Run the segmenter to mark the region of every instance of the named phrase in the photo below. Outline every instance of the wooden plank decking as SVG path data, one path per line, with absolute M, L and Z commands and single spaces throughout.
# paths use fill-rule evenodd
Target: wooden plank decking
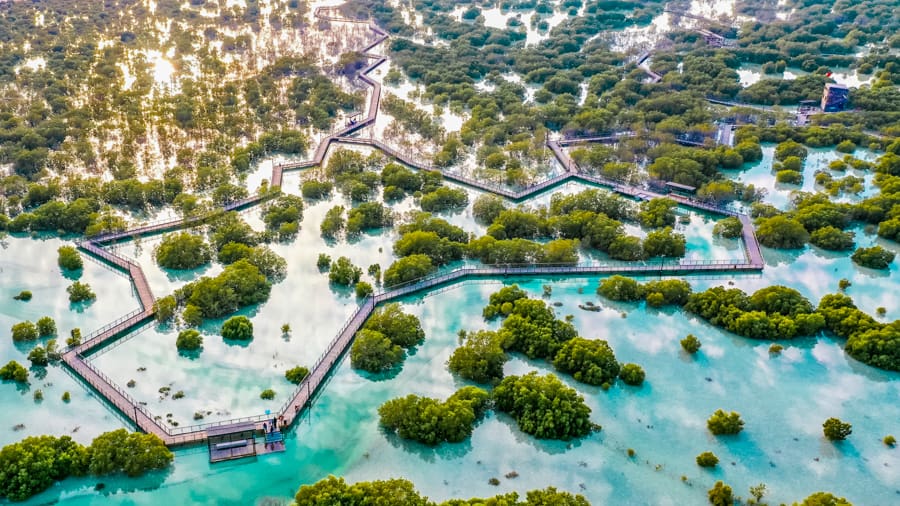
M 279 418 L 285 427 L 292 425 L 309 404 L 349 348 L 356 333 L 379 304 L 448 284 L 472 279 L 505 277 L 586 275 L 601 274 L 671 275 L 696 273 L 755 272 L 765 267 L 750 217 L 723 208 L 684 197 L 659 194 L 648 189 L 582 173 L 561 147 L 583 142 L 609 142 L 634 135 L 629 131 L 618 134 L 547 142 L 563 169 L 563 173 L 522 190 L 516 191 L 450 172 L 441 172 L 444 179 L 516 200 L 523 200 L 570 180 L 604 186 L 619 194 L 638 199 L 668 197 L 687 207 L 737 217 L 741 220 L 747 259 L 734 261 L 675 261 L 656 263 L 613 263 L 601 265 L 527 266 L 491 266 L 462 268 L 390 288 L 386 291 L 366 299 L 337 334 L 288 401 L 276 413 L 185 427 L 167 427 L 143 405 L 119 387 L 85 358 L 87 354 L 153 318 L 155 297 L 139 264 L 102 246 L 115 242 L 203 224 L 210 216 L 173 219 L 144 225 L 128 230 L 112 232 L 76 243 L 82 250 L 128 273 L 134 285 L 141 307 L 85 337 L 84 342 L 63 352 L 63 362 L 79 377 L 141 430 L 158 436 L 170 447 L 206 441 L 206 429 L 236 422 L 254 422 L 260 429 L 264 421 Z M 436 170 L 414 156 L 403 153 L 377 140 L 350 136 L 375 122 L 381 98 L 381 84 L 367 75 L 387 60 L 384 56 L 368 53 L 387 38 L 387 34 L 375 25 L 364 21 L 349 20 L 330 15 L 331 9 L 319 7 L 314 14 L 319 18 L 343 22 L 366 23 L 377 36 L 361 50 L 372 62 L 360 72 L 358 78 L 372 88 L 367 116 L 359 121 L 345 126 L 322 140 L 310 161 L 282 164 L 273 166 L 271 187 L 280 188 L 285 171 L 313 167 L 321 164 L 332 143 L 343 143 L 369 145 L 410 166 L 422 170 Z M 256 195 L 222 206 L 223 211 L 239 210 L 260 203 L 278 192 Z

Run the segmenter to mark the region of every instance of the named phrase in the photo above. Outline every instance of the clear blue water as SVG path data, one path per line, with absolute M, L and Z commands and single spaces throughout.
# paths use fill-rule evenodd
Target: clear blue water
M 73 282 L 75 276 L 66 277 L 57 264 L 57 248 L 69 242 L 53 238 L 36 240 L 9 236 L 0 240 L 0 364 L 14 360 L 27 367 L 31 366 L 26 357 L 36 343 L 13 343 L 9 328 L 23 320 L 35 321 L 44 316 L 51 316 L 56 322 L 59 335 L 58 342 L 62 347 L 72 328 L 79 327 L 85 335 L 139 306 L 128 278 L 92 260 L 85 258 L 83 271 L 78 279 L 89 284 L 97 295 L 96 301 L 86 306 L 70 305 L 65 288 Z M 33 368 L 30 372 L 30 383 L 26 388 L 11 382 L 0 382 L 0 444 L 5 445 L 27 436 L 45 434 L 68 434 L 85 443 L 102 432 L 125 426 L 116 416 L 60 367 Z M 11 298 L 23 290 L 30 290 L 34 297 L 28 302 L 17 301 Z M 32 399 L 35 389 L 41 389 L 45 400 L 38 402 Z M 71 402 L 67 404 L 60 399 L 65 391 L 71 392 Z M 43 345 L 49 337 L 38 341 Z M 25 428 L 15 429 L 21 423 Z
M 466 283 L 429 297 L 408 299 L 404 308 L 422 318 L 427 338 L 394 378 L 375 382 L 353 371 L 345 360 L 293 435 L 286 453 L 231 464 L 208 466 L 204 449 L 180 451 L 172 469 L 163 475 L 135 480 L 105 480 L 108 494 L 123 486 L 138 489 L 103 497 L 90 490 L 96 480 L 70 480 L 33 500 L 34 504 L 61 496 L 70 504 L 153 504 L 215 501 L 219 504 L 248 504 L 268 496 L 288 497 L 300 483 L 314 482 L 332 472 L 353 481 L 405 475 L 432 499 L 479 495 L 551 485 L 583 493 L 595 504 L 703 504 L 706 489 L 721 478 L 741 492 L 760 481 L 767 484 L 772 502 L 795 500 L 819 489 L 833 490 L 858 504 L 892 504 L 896 496 L 900 452 L 884 448 L 880 441 L 900 420 L 900 375 L 876 371 L 849 359 L 832 339 L 809 339 L 788 343 L 781 357 L 769 357 L 768 344 L 732 336 L 675 310 L 649 310 L 639 305 L 611 303 L 594 295 L 597 279 L 567 280 L 519 280 L 535 298 L 544 284 L 551 283 L 559 315 L 573 314 L 576 327 L 586 337 L 608 339 L 620 361 L 640 363 L 647 372 L 647 381 L 641 389 L 618 385 L 607 392 L 563 379 L 580 391 L 593 410 L 592 419 L 604 427 L 600 433 L 572 443 L 538 441 L 520 432 L 507 416 L 492 414 L 476 428 L 471 441 L 432 449 L 385 435 L 378 427 L 376 409 L 384 400 L 411 393 L 445 398 L 461 385 L 446 369 L 445 363 L 457 343 L 456 331 L 488 327 L 479 314 L 486 297 L 502 285 Z M 741 411 L 746 431 L 734 438 L 714 438 L 705 429 L 705 418 L 718 408 Z M 835 415 L 853 423 L 854 433 L 847 442 L 835 446 L 821 438 L 821 421 Z M 508 374 L 550 370 L 545 363 L 515 358 L 505 367 Z M 699 336 L 704 346 L 695 358 L 684 356 L 677 341 L 689 332 Z M 709 449 L 721 458 L 720 468 L 706 472 L 693 463 L 694 456 Z M 577 305 L 591 299 L 604 308 L 598 313 L 579 311 Z M 501 478 L 498 488 L 487 484 L 490 477 Z M 626 455 L 628 447 L 637 451 L 633 459 Z M 513 470 L 519 478 L 503 478 Z M 752 284 L 738 278 L 737 286 Z
M 865 179 L 864 190 L 857 195 L 842 194 L 832 200 L 839 202 L 856 202 L 877 193 L 877 189 L 872 183 L 875 172 L 850 169 L 843 172 L 830 170 L 828 165 L 833 161 L 842 159 L 845 155 L 832 148 L 808 148 L 808 156 L 803 167 L 803 182 L 799 185 L 780 183 L 775 182 L 775 174 L 772 169 L 776 144 L 766 143 L 762 144 L 763 157 L 760 161 L 745 165 L 740 170 L 722 171 L 726 176 L 746 184 L 752 184 L 758 188 L 765 188 L 768 193 L 764 201 L 782 210 L 789 209 L 791 201 L 791 193 L 797 191 L 810 192 L 823 191 L 822 187 L 815 184 L 815 172 L 820 171 L 828 172 L 836 179 L 851 175 Z M 872 161 L 878 157 L 877 153 L 859 147 L 851 156 L 866 161 Z
M 641 363 L 648 375 L 642 388 L 618 386 L 606 392 L 565 379 L 585 397 L 602 432 L 572 443 L 538 441 L 520 432 L 507 416 L 491 414 L 476 429 L 470 441 L 431 449 L 386 435 L 378 427 L 376 409 L 385 400 L 410 393 L 444 398 L 461 386 L 444 365 L 457 343 L 456 332 L 488 327 L 479 315 L 488 295 L 502 285 L 498 282 L 461 284 L 438 293 L 406 299 L 405 309 L 421 317 L 427 337 L 395 377 L 372 381 L 342 363 L 288 442 L 286 453 L 210 467 L 204 448 L 179 450 L 171 470 L 139 479 L 105 479 L 103 492 L 94 492 L 95 479 L 69 479 L 28 502 L 36 505 L 60 500 L 68 504 L 260 504 L 266 499 L 288 499 L 300 485 L 337 473 L 351 481 L 403 476 L 413 480 L 421 491 L 435 499 L 489 495 L 550 485 L 584 494 L 595 504 L 704 504 L 706 489 L 721 478 L 746 497 L 748 486 L 766 482 L 771 503 L 795 501 L 817 490 L 830 490 L 858 504 L 896 504 L 900 498 L 900 451 L 885 448 L 880 441 L 887 433 L 900 434 L 900 375 L 872 369 L 845 356 L 838 342 L 826 337 L 788 342 L 782 356 L 770 357 L 765 344 L 731 335 L 680 312 L 613 303 L 595 295 L 598 278 L 519 280 L 536 297 L 544 284 L 552 284 L 559 317 L 570 313 L 583 336 L 609 340 L 620 361 Z M 207 422 L 277 409 L 294 388 L 282 378 L 285 368 L 313 363 L 357 304 L 351 293 L 333 289 L 314 265 L 319 252 L 349 256 L 356 265 L 390 264 L 395 231 L 368 234 L 352 242 L 325 243 L 317 229 L 325 212 L 341 198 L 307 206 L 298 238 L 272 248 L 288 260 L 288 273 L 265 304 L 242 311 L 253 319 L 255 338 L 245 346 L 222 342 L 216 320 L 204 325 L 204 350 L 196 357 L 180 356 L 174 348 L 175 330 L 150 326 L 91 358 L 120 385 L 135 379 L 133 394 L 160 415 L 189 426 L 198 410 Z M 62 241 L 8 237 L 0 254 L 3 280 L 0 298 L 0 328 L 48 314 L 55 317 L 63 333 L 76 324 L 87 332 L 138 306 L 126 278 L 88 260 L 82 277 L 98 292 L 98 300 L 80 313 L 70 309 L 63 290 L 69 283 L 56 266 L 56 249 Z M 726 278 L 689 278 L 696 290 L 731 282 L 748 292 L 777 283 L 795 287 L 814 301 L 836 290 L 840 277 L 854 282 L 847 291 L 867 312 L 886 306 L 885 321 L 900 318 L 900 312 L 887 296 L 895 292 L 896 264 L 883 273 L 854 266 L 847 256 L 809 248 L 792 252 L 763 250 L 768 265 L 761 275 Z M 11 384 L 0 385 L 3 444 L 34 433 L 72 434 L 81 441 L 122 425 L 115 415 L 58 367 L 50 367 L 40 405 Z M 689 258 L 736 258 L 740 243 L 711 238 L 712 219 L 691 213 L 691 224 L 678 227 L 687 236 Z M 140 259 L 158 296 L 202 274 L 216 274 L 219 265 L 177 275 L 155 267 L 150 254 L 157 238 L 120 246 L 123 252 Z M 705 430 L 705 419 L 718 408 L 742 412 L 746 430 L 736 438 L 715 439 Z M 821 422 L 834 415 L 854 424 L 850 440 L 834 446 L 821 438 Z M 548 364 L 513 357 L 506 373 L 549 372 Z M 704 346 L 695 358 L 684 356 L 677 341 L 689 332 L 699 336 Z M 445 218 L 480 235 L 485 228 L 474 223 L 470 207 Z M 696 466 L 694 456 L 709 449 L 720 457 L 720 467 L 708 472 Z M 17 349 L 8 338 L 3 345 L 3 362 L 12 358 L 24 363 L 28 349 Z M 881 244 L 897 252 L 899 247 L 856 228 L 858 245 Z M 36 294 L 31 303 L 12 301 L 11 296 L 28 287 Z M 159 396 L 163 385 L 186 394 L 181 400 Z M 604 307 L 601 312 L 584 312 L 576 306 L 589 300 Z M 299 175 L 287 177 L 284 188 L 296 193 Z M 264 387 L 277 391 L 273 402 L 258 399 Z M 245 219 L 260 228 L 259 210 L 249 210 Z M 65 389 L 73 394 L 72 404 L 64 405 L 59 399 Z M 395 207 L 401 212 L 413 208 L 409 198 Z M 291 336 L 281 336 L 282 323 L 291 324 Z M 580 185 L 566 185 L 557 191 L 580 191 Z M 527 204 L 547 204 L 548 193 Z M 494 476 L 502 482 L 496 487 L 487 483 Z M 13 431 L 15 423 L 25 423 L 26 429 Z M 513 470 L 519 478 L 504 478 Z

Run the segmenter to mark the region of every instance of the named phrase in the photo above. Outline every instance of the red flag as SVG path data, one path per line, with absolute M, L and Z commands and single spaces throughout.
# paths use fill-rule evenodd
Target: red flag
M 832 71 L 831 73 L 830 71 L 826 73 L 826 77 L 829 77 L 829 79 L 832 75 Z

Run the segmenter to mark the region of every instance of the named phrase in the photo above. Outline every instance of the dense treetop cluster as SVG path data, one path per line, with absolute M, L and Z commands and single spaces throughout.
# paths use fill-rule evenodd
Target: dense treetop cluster
M 15 501 L 22 501 L 48 488 L 55 482 L 71 476 L 81 476 L 89 474 L 100 476 L 123 473 L 131 477 L 141 476 L 149 471 L 166 468 L 172 461 L 174 456 L 157 436 L 150 434 L 129 433 L 124 428 L 97 436 L 89 446 L 84 447 L 67 436 L 58 438 L 50 436 L 29 437 L 19 442 L 4 446 L 0 452 L 0 496 Z

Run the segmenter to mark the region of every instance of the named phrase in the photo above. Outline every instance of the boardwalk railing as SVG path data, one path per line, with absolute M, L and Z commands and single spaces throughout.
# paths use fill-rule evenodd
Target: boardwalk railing
M 276 417 L 289 427 L 311 401 L 349 347 L 356 333 L 379 304 L 448 283 L 470 279 L 522 276 L 630 273 L 654 275 L 671 275 L 684 273 L 760 271 L 764 265 L 759 246 L 749 217 L 724 208 L 682 197 L 668 195 L 681 205 L 741 218 L 747 258 L 742 260 L 677 260 L 639 263 L 605 262 L 583 265 L 489 265 L 459 268 L 392 286 L 380 293 L 367 297 L 350 316 L 285 404 L 275 413 L 180 427 L 168 426 L 87 360 L 84 355 L 144 323 L 155 315 L 154 296 L 139 263 L 118 252 L 106 250 L 102 246 L 124 238 L 132 238 L 204 224 L 223 212 L 242 209 L 277 195 L 275 190 L 224 204 L 221 208 L 201 216 L 167 219 L 122 231 L 111 232 L 75 242 L 82 250 L 128 272 L 137 291 L 141 307 L 90 333 L 80 345 L 68 348 L 63 355 L 63 360 L 68 367 L 143 431 L 158 435 L 169 446 L 197 443 L 206 440 L 206 429 L 238 422 L 261 422 Z M 386 32 L 366 21 L 350 20 L 329 15 L 331 8 L 317 8 L 315 14 L 318 18 L 344 22 L 365 23 L 376 35 L 375 40 L 362 48 L 362 54 L 373 61 L 358 74 L 358 78 L 372 88 L 367 117 L 338 129 L 320 142 L 311 160 L 273 165 L 271 189 L 280 188 L 284 172 L 320 165 L 332 143 L 345 143 L 370 145 L 412 167 L 423 170 L 436 170 L 414 156 L 405 154 L 378 140 L 349 136 L 376 121 L 381 98 L 381 84 L 367 75 L 386 61 L 386 57 L 368 52 L 388 38 Z M 606 135 L 566 139 L 547 143 L 566 172 L 516 191 L 457 174 L 442 171 L 443 176 L 448 180 L 516 200 L 527 198 L 569 180 L 574 180 L 605 186 L 617 193 L 640 199 L 666 197 L 649 189 L 583 173 L 561 147 L 585 142 L 608 142 L 633 136 L 633 131 Z
M 96 340 L 111 329 L 133 318 L 144 314 L 145 310 L 140 308 L 120 317 L 114 321 L 103 326 L 82 337 L 82 341 L 78 346 L 69 347 L 66 351 L 77 348 L 84 349 L 89 349 L 93 347 Z

